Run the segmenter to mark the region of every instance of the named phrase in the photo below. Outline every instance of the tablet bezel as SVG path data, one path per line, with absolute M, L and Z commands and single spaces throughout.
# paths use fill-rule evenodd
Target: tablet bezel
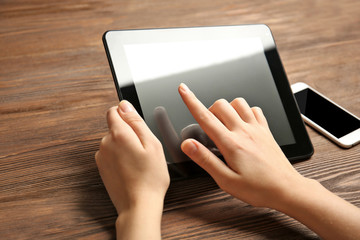
M 109 63 L 118 95 L 120 100 L 125 99 L 131 102 L 143 118 L 142 111 L 135 87 L 126 58 L 121 58 L 126 55 L 123 48 L 123 44 L 147 43 L 196 40 L 202 40 L 213 39 L 218 35 L 225 33 L 232 36 L 248 38 L 251 37 L 256 37 L 260 38 L 264 48 L 264 53 L 289 122 L 295 140 L 294 144 L 280 146 L 288 159 L 292 162 L 311 157 L 314 151 L 299 111 L 279 55 L 271 31 L 266 25 L 260 24 L 254 25 L 218 26 L 208 27 L 174 28 L 150 29 L 120 30 L 113 30 L 105 32 L 103 36 L 103 41 Z M 120 87 L 119 81 L 122 81 L 122 87 Z

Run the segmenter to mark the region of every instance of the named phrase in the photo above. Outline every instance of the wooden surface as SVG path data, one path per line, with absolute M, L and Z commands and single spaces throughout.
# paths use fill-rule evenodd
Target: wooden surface
M 360 0 L 279 1 L 185 0 L 103 0 L 81 1 L 65 0 L 61 1 L 47 0 L 0 0 L 0 239 L 113 239 L 116 213 L 108 197 L 95 166 L 94 155 L 100 140 L 107 130 L 105 115 L 106 110 L 118 102 L 117 96 L 101 40 L 103 32 L 110 29 L 144 28 L 265 23 L 272 29 L 285 68 L 290 82 L 304 81 L 359 116 L 360 108 Z M 172 184 L 167 196 L 163 218 L 162 229 L 164 239 L 316 239 L 316 235 L 301 224 L 280 213 L 267 209 L 257 209 L 239 201 L 218 189 L 211 179 L 201 178 Z M 307 127 L 316 152 L 311 159 L 295 164 L 296 169 L 304 175 L 319 180 L 324 186 L 354 204 L 360 207 L 360 145 L 348 150 L 341 149 L 311 129 Z

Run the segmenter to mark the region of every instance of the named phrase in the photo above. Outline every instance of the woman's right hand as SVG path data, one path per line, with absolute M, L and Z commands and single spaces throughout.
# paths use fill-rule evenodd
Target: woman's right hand
M 227 164 L 225 164 L 205 147 L 197 141 L 193 139 L 187 139 L 182 144 L 182 150 L 194 161 L 209 173 L 223 190 L 240 199 L 254 206 L 262 206 L 276 208 L 279 200 L 287 194 L 295 187 L 306 179 L 299 174 L 291 165 L 276 142 L 271 133 L 266 120 L 260 108 L 256 107 L 250 108 L 246 101 L 241 98 L 237 98 L 230 103 L 223 99 L 216 101 L 208 110 L 183 83 L 182 83 L 179 87 L 179 92 L 184 102 L 194 117 L 201 127 L 214 142 L 224 157 Z
M 182 144 L 182 150 L 194 161 L 207 171 L 214 179 L 222 189 L 234 196 L 252 205 L 268 207 L 278 210 L 300 221 L 324 239 L 360 239 L 360 209 L 332 193 L 325 188 L 317 181 L 303 177 L 295 170 L 284 155 L 271 134 L 266 120 L 260 108 L 255 107 L 250 108 L 244 99 L 238 98 L 229 103 L 225 100 L 217 100 L 208 110 L 186 86 L 182 84 L 179 88 L 180 95 L 194 117 L 206 133 L 214 142 L 225 158 L 226 164 L 219 159 L 200 143 L 193 139 L 187 139 Z

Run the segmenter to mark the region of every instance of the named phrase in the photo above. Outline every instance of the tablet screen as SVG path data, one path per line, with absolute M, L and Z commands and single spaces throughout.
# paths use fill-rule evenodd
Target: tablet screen
M 297 141 L 286 110 L 277 82 L 274 78 L 274 72 L 269 64 L 264 45 L 264 39 L 256 36 L 239 37 L 235 35 L 228 36 L 218 36 L 208 39 L 202 37 L 188 38 L 183 39 L 176 37 L 153 39 L 151 36 L 149 41 L 123 41 L 119 49 L 124 75 L 128 72 L 122 81 L 117 77 L 116 81 L 124 99 L 135 94 L 140 106 L 140 111 L 149 127 L 163 144 L 168 163 L 176 163 L 190 159 L 174 157 L 174 150 L 172 145 L 178 144 L 178 151 L 182 140 L 182 132 L 197 123 L 196 122 L 183 102 L 177 90 L 180 83 L 185 83 L 206 107 L 210 107 L 216 100 L 223 98 L 230 102 L 234 99 L 240 97 L 246 99 L 250 106 L 259 106 L 263 111 L 275 139 L 280 146 L 287 146 L 296 145 Z M 126 92 L 131 84 L 132 91 Z M 166 122 L 163 121 L 165 114 Z M 297 111 L 294 103 L 295 112 Z
M 123 45 L 145 120 L 152 131 L 161 138 L 154 116 L 154 108 L 161 106 L 165 108 L 176 132 L 180 134 L 181 130 L 191 124 L 195 123 L 195 121 L 183 103 L 177 91 L 178 86 L 182 82 L 186 83 L 192 90 L 203 104 L 209 108 L 217 99 L 224 98 L 229 102 L 238 97 L 246 98 L 250 106 L 257 106 L 262 108 L 274 136 L 279 145 L 293 144 L 295 140 L 282 104 L 264 53 L 260 38 L 248 38 L 246 39 L 234 39 L 176 42 Z

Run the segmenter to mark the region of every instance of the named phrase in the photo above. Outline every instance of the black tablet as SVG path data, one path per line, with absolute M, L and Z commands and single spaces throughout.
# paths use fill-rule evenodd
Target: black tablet
M 131 102 L 142 116 L 150 128 L 163 144 L 170 172 L 173 178 L 193 176 L 200 172 L 198 166 L 184 156 L 180 149 L 180 144 L 183 139 L 190 136 L 195 137 L 206 142 L 206 136 L 198 126 L 181 99 L 177 91 L 180 82 L 187 84 L 205 106 L 209 107 L 218 99 L 223 98 L 231 101 L 239 96 L 246 99 L 250 106 L 257 106 L 261 107 L 268 121 L 271 130 L 276 140 L 290 161 L 307 158 L 313 154 L 313 148 L 306 131 L 295 101 L 272 36 L 270 29 L 265 25 L 240 25 L 238 26 L 224 26 L 160 29 L 126 30 L 108 31 L 103 35 L 103 40 L 109 62 L 118 94 L 120 100 L 125 99 Z M 210 146 L 212 150 L 216 152 L 216 146 Z

